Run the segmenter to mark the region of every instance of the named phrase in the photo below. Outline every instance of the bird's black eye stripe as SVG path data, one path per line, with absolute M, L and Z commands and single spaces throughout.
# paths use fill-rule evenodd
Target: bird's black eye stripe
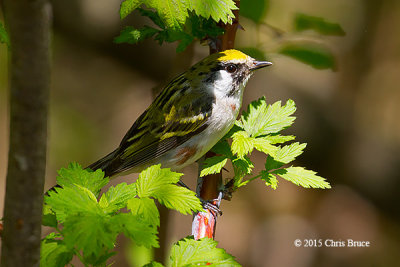
M 226 66 L 226 70 L 230 73 L 233 73 L 237 71 L 237 66 L 234 64 L 229 64 Z

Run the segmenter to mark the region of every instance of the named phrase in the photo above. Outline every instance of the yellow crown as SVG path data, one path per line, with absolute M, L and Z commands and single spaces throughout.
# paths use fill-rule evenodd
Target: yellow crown
M 222 52 L 218 53 L 218 55 L 217 60 L 220 61 L 241 60 L 245 60 L 249 57 L 245 54 L 237 50 L 233 49 L 229 50 L 226 50 Z

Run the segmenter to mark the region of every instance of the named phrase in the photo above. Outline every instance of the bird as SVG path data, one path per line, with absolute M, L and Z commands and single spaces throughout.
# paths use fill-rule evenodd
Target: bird
M 139 116 L 125 135 L 117 148 L 102 158 L 86 167 L 92 170 L 102 169 L 106 176 L 111 178 L 132 173 L 138 173 L 155 164 L 161 164 L 161 167 L 177 171 L 197 161 L 219 141 L 233 126 L 241 108 L 244 89 L 249 79 L 256 70 L 272 65 L 269 61 L 258 61 L 242 52 L 235 49 L 231 49 L 212 54 L 200 61 L 185 72 L 179 75 L 164 88 L 145 111 Z

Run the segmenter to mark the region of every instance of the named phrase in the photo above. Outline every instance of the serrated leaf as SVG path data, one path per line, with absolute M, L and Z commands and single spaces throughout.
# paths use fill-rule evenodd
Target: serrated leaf
M 138 179 L 136 183 L 137 193 L 139 197 L 153 197 L 164 185 L 177 183 L 183 174 L 174 172 L 167 168 L 161 168 L 161 163 L 150 167 L 141 172 Z
M 157 227 L 160 226 L 160 215 L 154 200 L 146 197 L 142 198 L 133 198 L 128 201 L 127 207 L 131 212 L 131 213 L 144 221 L 149 223 L 149 224 Z
M 155 12 L 153 11 L 140 8 L 138 8 L 138 10 L 142 16 L 145 16 L 152 20 L 156 25 L 162 29 L 165 29 L 165 26 L 162 20 L 159 15 Z
M 232 10 L 237 9 L 237 8 L 232 0 L 221 0 L 217 1 L 213 0 L 182 0 L 178 1 L 174 0 L 126 0 L 121 4 L 120 15 L 122 20 L 125 17 L 138 7 L 143 4 L 150 9 L 155 9 L 160 18 L 167 27 L 176 30 L 181 30 L 186 21 L 190 11 L 192 11 L 199 16 L 201 16 L 207 19 L 211 17 L 214 21 L 219 22 L 220 20 L 225 23 L 231 23 L 232 18 L 234 17 Z
M 242 178 L 246 175 L 251 173 L 251 172 L 254 167 L 253 163 L 250 160 L 247 156 L 242 157 L 244 158 L 236 158 L 232 160 L 232 164 L 234 168 L 235 174 L 235 179 Z
M 224 23 L 231 23 L 233 18 L 235 17 L 232 11 L 238 9 L 235 4 L 232 0 L 217 0 L 219 1 L 211 0 L 196 0 L 192 1 L 188 1 L 189 9 L 194 11 L 198 15 L 203 17 L 207 19 L 211 17 L 214 21 L 219 22 L 220 20 Z
M 130 26 L 126 26 L 121 32 L 120 35 L 115 38 L 114 37 L 114 42 L 117 43 L 124 43 L 135 44 L 153 36 L 160 31 L 156 29 L 148 26 L 146 26 L 142 27 L 144 28 L 136 29 Z
M 269 5 L 269 0 L 244 0 L 240 1 L 240 15 L 250 19 L 257 23 L 261 23 L 267 11 L 267 9 Z
M 296 107 L 294 101 L 289 99 L 284 106 L 281 106 L 281 102 L 279 101 L 271 105 L 267 105 L 265 98 L 260 98 L 260 99 L 251 103 L 248 108 L 247 112 L 243 112 L 243 114 L 240 119 L 242 127 L 251 137 L 265 136 L 266 135 L 276 133 L 291 125 L 295 119 L 295 117 L 291 116 L 296 110 Z
M 216 266 L 242 266 L 235 261 L 234 257 L 230 255 L 223 249 L 216 247 L 218 243 L 210 238 L 204 238 L 197 241 L 191 238 L 186 238 L 180 241 L 179 241 L 172 247 L 170 256 L 171 262 L 171 266 L 175 267 L 182 266 L 203 266 L 207 265 Z
M 278 179 L 277 181 L 276 176 L 266 171 L 261 171 L 261 178 L 265 183 L 267 186 L 271 186 L 274 190 L 276 190 L 278 185 Z
M 255 59 L 260 60 L 266 60 L 265 52 L 255 47 L 244 47 L 237 50 L 239 50 Z M 240 12 L 242 15 L 242 6 Z
M 203 163 L 203 169 L 201 170 L 200 177 L 201 177 L 212 174 L 219 173 L 226 164 L 228 159 L 226 156 L 213 156 L 215 157 L 206 158 Z
M 305 188 L 323 188 L 321 189 L 331 188 L 330 184 L 324 178 L 317 175 L 316 176 L 316 172 L 309 170 L 307 170 L 302 167 L 290 167 L 279 171 L 281 171 L 279 174 L 279 176 L 297 185 L 299 185 Z
M 80 186 L 76 186 L 74 187 L 56 188 L 55 191 L 50 191 L 48 196 L 45 196 L 45 204 L 49 205 L 56 215 L 58 221 L 63 222 L 68 216 L 82 213 L 85 214 L 102 214 L 103 212 L 98 203 L 95 196 L 92 192 L 85 188 Z
M 320 34 L 329 35 L 344 36 L 345 34 L 344 30 L 342 28 L 339 24 L 326 21 L 324 18 L 312 16 L 301 13 L 297 13 L 294 20 L 295 28 L 296 31 L 302 31 L 310 29 L 314 30 Z
M 68 248 L 72 248 L 76 247 L 80 250 L 82 250 L 86 258 L 92 258 L 94 259 L 100 255 L 105 249 L 113 249 L 118 231 L 111 223 L 110 217 L 105 214 L 81 213 L 82 214 L 70 215 L 68 216 L 64 224 L 63 230 L 64 240 Z
M 249 136 L 248 132 L 244 131 L 240 131 L 235 133 L 232 135 L 232 142 L 231 149 L 233 154 L 237 154 L 238 157 L 241 158 L 250 153 L 251 153 L 254 148 L 253 138 L 249 137 Z
M 335 58 L 330 49 L 323 45 L 322 44 L 306 42 L 300 42 L 298 43 L 292 43 L 284 45 L 278 52 L 282 54 L 290 57 L 304 63 L 309 65 L 317 69 L 329 69 L 336 70 L 336 65 Z
M 10 42 L 8 34 L 2 23 L 0 21 L 0 43 L 4 43 L 5 44 L 9 47 L 10 47 Z
M 275 160 L 272 156 L 268 156 L 266 160 L 265 167 L 266 170 L 269 171 L 275 169 L 277 169 L 283 166 L 285 164 Z
M 62 240 L 57 240 L 50 238 L 46 238 L 41 241 L 40 260 L 40 267 L 51 267 L 66 266 L 72 259 L 74 254 L 72 249 L 67 248 L 67 247 Z
M 258 150 L 259 151 L 272 156 L 274 158 L 278 150 L 278 147 L 275 146 L 270 143 L 266 138 L 261 137 L 259 138 L 254 138 L 253 140 L 254 148 Z
M 285 143 L 286 142 L 291 141 L 295 139 L 295 136 L 289 135 L 291 136 L 283 136 L 278 134 L 276 135 L 269 135 L 265 137 L 271 144 Z
M 154 197 L 162 204 L 171 209 L 174 209 L 184 214 L 192 213 L 192 211 L 197 211 L 202 210 L 200 202 L 193 191 L 187 189 L 173 184 L 178 182 L 182 174 L 170 171 L 170 169 L 161 169 L 159 165 L 155 165 L 148 168 L 141 173 L 136 183 L 137 189 L 137 193 L 140 198 L 145 197 Z
M 103 187 L 109 182 L 109 178 L 104 178 L 104 172 L 99 169 L 95 171 L 84 170 L 78 163 L 73 162 L 69 164 L 68 168 L 61 168 L 58 172 L 57 180 L 57 184 L 63 187 L 70 187 L 75 188 L 76 186 L 80 186 L 86 188 L 92 192 L 97 197 L 102 187 Z
M 189 17 L 189 21 L 191 30 L 191 34 L 195 37 L 200 40 L 208 36 L 211 37 L 216 37 L 223 34 L 224 33 L 224 29 L 218 26 L 213 19 L 209 18 L 210 19 L 203 18 L 205 17 L 197 16 L 192 11 Z
M 298 142 L 296 142 L 278 149 L 274 158 L 276 161 L 287 164 L 288 163 L 292 161 L 298 156 L 303 153 L 303 149 L 305 148 L 307 144 L 305 143 L 301 144 Z
M 106 212 L 109 213 L 117 211 L 122 208 L 126 207 L 128 200 L 134 198 L 136 195 L 136 184 L 131 184 L 121 183 L 115 186 L 111 186 L 106 193 L 101 196 L 99 203 L 100 207 Z
M 49 205 L 44 205 L 43 208 L 42 225 L 46 226 L 50 226 L 51 227 L 56 228 L 58 224 L 56 216 L 54 212 L 50 207 Z
M 227 141 L 226 139 L 222 139 L 210 150 L 213 152 L 217 154 L 226 155 L 227 157 L 231 157 L 233 156 L 231 150 L 230 146 Z
M 128 237 L 135 241 L 136 244 L 145 246 L 149 248 L 152 247 L 159 247 L 158 242 L 157 231 L 156 227 L 149 225 L 148 222 L 142 220 L 138 217 L 134 215 L 126 213 L 120 213 L 111 217 L 111 225 L 115 228 L 122 232 Z
M 141 0 L 126 0 L 121 3 L 120 12 L 120 18 L 123 19 L 137 8 L 144 2 Z

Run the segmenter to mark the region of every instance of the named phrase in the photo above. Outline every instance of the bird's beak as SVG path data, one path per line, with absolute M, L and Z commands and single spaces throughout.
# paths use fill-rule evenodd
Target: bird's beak
M 251 66 L 251 70 L 255 70 L 269 66 L 273 65 L 272 64 L 271 62 L 265 61 L 254 61 L 253 64 L 253 66 Z

